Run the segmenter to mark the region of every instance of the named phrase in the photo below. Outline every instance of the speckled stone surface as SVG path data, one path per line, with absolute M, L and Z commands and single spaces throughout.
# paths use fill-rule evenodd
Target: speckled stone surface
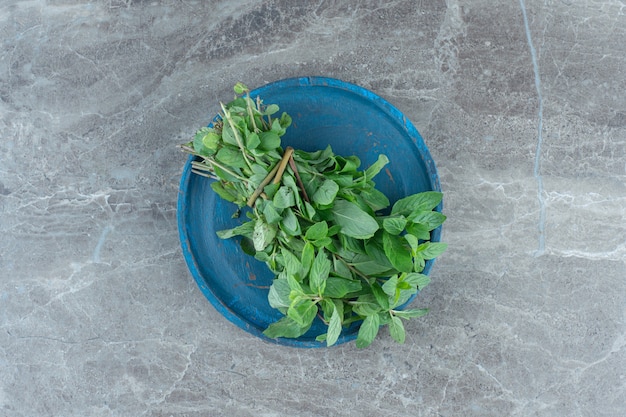
M 0 416 L 226 416 L 383 416 L 444 417 L 461 416 L 622 417 L 626 409 L 626 5 L 619 0 L 423 1 L 265 1 L 3 0 L 0 9 Z M 397 345 L 385 334 L 364 351 L 348 344 L 329 349 L 305 350 L 267 344 L 234 326 L 214 310 L 192 280 L 181 253 L 176 224 L 177 183 L 186 157 L 175 147 L 211 119 L 237 80 L 254 87 L 282 78 L 309 75 L 336 77 L 373 90 L 404 112 L 420 130 L 438 166 L 445 198 L 447 252 L 436 262 L 431 283 L 413 305 L 432 309 L 427 317 L 409 322 L 406 345 Z

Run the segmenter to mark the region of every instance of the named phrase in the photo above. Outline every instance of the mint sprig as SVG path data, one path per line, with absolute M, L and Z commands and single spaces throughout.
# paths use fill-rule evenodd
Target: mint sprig
M 330 346 L 336 343 L 344 327 L 360 321 L 356 345 L 361 348 L 370 345 L 383 325 L 388 326 L 391 338 L 403 344 L 406 336 L 403 321 L 427 314 L 427 309 L 401 309 L 411 296 L 429 284 L 429 278 L 422 273 L 427 260 L 435 258 L 445 251 L 446 243 L 430 242 L 430 232 L 445 222 L 446 216 L 434 210 L 442 200 L 441 192 L 429 191 L 408 196 L 396 202 L 387 215 L 380 214 L 391 205 L 386 196 L 375 188 L 374 177 L 390 162 L 385 155 L 379 155 L 378 160 L 365 170 L 361 170 L 359 157 L 335 155 L 330 146 L 312 153 L 281 146 L 281 138 L 291 124 L 291 117 L 283 112 L 278 118 L 279 107 L 275 104 L 266 105 L 259 99 L 253 100 L 247 87 L 239 82 L 234 89 L 237 96 L 230 102 L 223 105 L 219 121 L 198 131 L 192 141 L 181 147 L 198 158 L 191 164 L 194 173 L 212 178 L 211 188 L 222 198 L 243 207 L 248 206 L 247 221 L 234 228 L 217 232 L 219 237 L 225 239 L 241 236 L 244 250 L 267 265 L 276 276 L 268 292 L 268 303 L 285 315 L 263 332 L 269 338 L 297 338 L 306 333 L 317 317 L 327 325 L 327 331 L 316 338 Z

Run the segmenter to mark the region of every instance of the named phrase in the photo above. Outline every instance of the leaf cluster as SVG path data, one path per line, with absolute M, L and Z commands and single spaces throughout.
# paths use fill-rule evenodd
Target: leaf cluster
M 307 332 L 316 318 L 327 324 L 327 331 L 316 338 L 330 346 L 336 343 L 343 328 L 355 322 L 360 323 L 356 345 L 364 348 L 374 340 L 381 326 L 387 325 L 392 338 L 401 344 L 405 339 L 404 320 L 425 315 L 426 309 L 402 309 L 411 296 L 429 284 L 429 278 L 422 273 L 427 260 L 435 258 L 446 250 L 446 243 L 430 242 L 430 232 L 442 224 L 447 217 L 434 209 L 441 203 L 442 193 L 430 191 L 407 196 L 392 205 L 384 194 L 377 190 L 373 179 L 390 161 L 381 153 L 375 163 L 361 171 L 359 157 L 336 155 L 330 147 L 313 152 L 281 148 L 281 138 L 292 121 L 285 112 L 276 118 L 279 108 L 274 104 L 266 105 L 259 99 L 253 100 L 244 84 L 236 84 L 234 100 L 223 106 L 219 122 L 210 127 L 200 129 L 195 136 L 183 149 L 199 157 L 193 164 L 194 172 L 216 179 L 211 186 L 221 197 L 242 207 L 248 205 L 247 221 L 232 229 L 219 231 L 218 236 L 225 239 L 240 235 L 244 251 L 267 265 L 276 276 L 268 292 L 268 303 L 285 315 L 265 330 L 265 336 L 296 338 Z M 390 214 L 380 214 L 384 210 Z

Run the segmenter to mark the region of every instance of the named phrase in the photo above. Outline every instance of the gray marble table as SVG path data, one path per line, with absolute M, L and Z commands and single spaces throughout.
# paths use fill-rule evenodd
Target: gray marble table
M 516 416 L 621 417 L 626 413 L 626 4 L 620 0 L 400 1 L 267 1 L 3 0 L 0 5 L 0 352 L 0 416 L 373 416 Z M 282 78 L 311 75 L 335 77 L 373 90 L 403 111 L 421 132 L 439 168 L 448 218 L 443 238 L 451 245 L 434 267 L 431 284 L 413 304 L 431 309 L 430 315 L 407 324 L 407 343 L 398 346 L 385 334 L 364 351 L 347 344 L 329 349 L 302 350 L 265 343 L 231 324 L 212 308 L 195 284 L 182 257 L 175 221 L 178 184 L 185 157 L 176 147 L 211 119 L 237 80 L 254 87 Z

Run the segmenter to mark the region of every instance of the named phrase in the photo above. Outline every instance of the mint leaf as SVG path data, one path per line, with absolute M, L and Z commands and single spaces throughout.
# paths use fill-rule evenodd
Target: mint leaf
M 235 84 L 234 89 L 235 93 L 239 95 L 243 94 L 245 92 L 249 91 L 247 86 L 244 84 L 240 82 L 239 82 Z
M 312 201 L 317 204 L 321 206 L 330 205 L 334 200 L 339 190 L 339 185 L 332 180 L 325 180 L 321 185 L 315 192 L 312 197 Z
M 222 239 L 227 239 L 231 238 L 235 236 L 243 236 L 250 237 L 253 235 L 255 224 L 252 220 L 241 225 L 234 228 L 230 229 L 221 230 L 216 232 L 217 236 Z
M 388 278 L 382 286 L 383 291 L 389 296 L 391 297 L 395 297 L 397 288 L 398 281 L 398 277 L 399 276 L 395 275 Z
M 335 222 L 341 227 L 341 232 L 345 235 L 359 239 L 366 239 L 372 237 L 379 228 L 379 226 L 375 219 L 360 208 L 355 204 L 343 199 L 337 199 L 334 204 L 332 211 Z
M 429 230 L 432 230 L 440 226 L 446 220 L 446 216 L 438 212 L 434 211 L 417 211 L 408 216 L 408 220 L 414 223 L 423 225 L 425 227 Z
M 370 180 L 378 174 L 384 167 L 386 165 L 390 162 L 389 161 L 388 157 L 381 153 L 378 157 L 377 161 L 368 168 L 365 171 L 365 176 L 367 180 Z
M 259 134 L 260 144 L 258 147 L 263 150 L 268 151 L 274 150 L 280 146 L 281 140 L 279 136 L 274 132 L 262 132 Z
M 427 286 L 430 282 L 430 278 L 426 275 L 419 273 L 413 273 L 415 272 L 407 274 L 403 277 L 403 281 L 409 283 L 412 287 L 416 288 L 421 289 Z
M 381 311 L 381 307 L 373 294 L 365 294 L 358 297 L 356 301 L 351 302 L 352 307 L 354 312 L 359 315 L 364 317 L 376 314 Z
M 299 273 L 302 267 L 301 263 L 297 256 L 296 256 L 289 250 L 281 247 L 281 253 L 284 265 L 284 269 L 288 275 L 295 275 Z
M 295 196 L 292 188 L 285 186 L 281 186 L 275 194 L 273 198 L 273 203 L 276 208 L 283 209 L 288 208 L 295 205 Z
M 305 234 L 305 238 L 308 240 L 313 240 L 313 241 L 321 239 L 327 236 L 328 232 L 328 226 L 326 221 L 322 221 L 313 225 L 308 228 Z
M 321 296 L 324 292 L 326 285 L 326 281 L 329 275 L 331 264 L 330 260 L 327 257 L 323 249 L 320 249 L 315 258 L 311 267 L 309 277 L 311 289 L 313 291 Z
M 374 314 L 366 317 L 361 325 L 357 336 L 356 345 L 357 348 L 364 348 L 370 345 L 375 338 L 379 330 L 379 326 L 380 320 L 378 314 Z
M 287 314 L 292 320 L 302 327 L 310 326 L 317 314 L 318 310 L 317 304 L 310 299 L 306 298 L 295 299 L 292 303 L 288 309 Z
M 291 338 L 295 338 L 299 337 L 308 331 L 310 327 L 310 324 L 306 326 L 302 326 L 292 319 L 288 317 L 284 317 L 276 322 L 269 325 L 267 329 L 262 333 L 269 338 L 276 338 L 280 337 Z
M 279 106 L 275 104 L 269 104 L 265 109 L 264 114 L 267 115 L 271 115 L 277 113 L 279 110 Z
M 406 319 L 415 318 L 423 316 L 427 314 L 428 313 L 428 309 L 408 309 L 406 310 L 393 310 L 393 314 L 398 317 L 400 317 Z
M 272 308 L 281 309 L 285 309 L 289 307 L 291 303 L 290 296 L 291 289 L 287 280 L 285 279 L 275 279 L 270 287 L 268 294 L 268 299 L 269 303 Z
M 213 181 L 210 185 L 213 190 L 223 199 L 230 202 L 236 202 L 237 198 L 236 192 L 226 189 L 222 183 L 218 181 Z
M 384 251 L 394 268 L 401 272 L 409 272 L 413 271 L 413 263 L 411 250 L 403 236 L 395 236 L 385 231 L 383 234 L 383 245 Z
M 267 201 L 264 206 L 263 209 L 263 215 L 265 216 L 265 220 L 270 224 L 275 224 L 279 223 L 282 218 L 282 217 L 275 208 L 272 202 L 271 201 Z
M 335 298 L 344 298 L 347 294 L 357 292 L 362 289 L 362 285 L 359 281 L 329 276 L 326 281 L 326 286 L 324 292 L 324 297 Z
M 391 337 L 399 344 L 404 344 L 406 335 L 404 326 L 402 322 L 399 318 L 395 316 L 391 316 L 391 320 L 388 325 Z
M 389 303 L 389 297 L 386 293 L 378 283 L 374 283 L 371 287 L 372 292 L 377 302 L 383 310 L 388 310 L 390 306 Z
M 298 219 L 291 208 L 289 208 L 283 211 L 283 218 L 280 223 L 281 229 L 290 236 L 297 236 L 301 234 L 301 230 Z
M 442 254 L 447 248 L 447 243 L 431 242 L 425 242 L 417 247 L 416 251 L 422 258 L 427 260 L 429 259 L 433 259 Z
M 390 203 L 387 197 L 383 193 L 373 187 L 366 190 L 361 191 L 361 196 L 364 200 L 371 208 L 373 211 L 377 211 L 382 210 L 388 207 Z
M 302 250 L 301 261 L 302 266 L 301 275 L 303 278 L 308 275 L 314 260 L 315 256 L 315 250 L 313 246 L 309 241 L 304 246 Z
M 341 325 L 342 318 L 340 313 L 336 307 L 331 316 L 329 321 L 326 342 L 327 342 L 327 346 L 331 346 L 335 344 L 339 337 L 341 333 L 342 323 Z
M 408 233 L 414 236 L 418 239 L 425 240 L 430 240 L 430 232 L 431 228 L 426 225 L 418 223 L 409 222 L 406 227 L 407 233 Z
M 218 151 L 216 155 L 216 159 L 220 162 L 226 165 L 233 167 L 243 168 L 247 166 L 244 160 L 243 155 L 240 150 L 232 147 L 228 147 L 224 146 Z
M 393 235 L 398 235 L 403 232 L 405 228 L 407 223 L 407 219 L 403 216 L 399 215 L 401 216 L 395 217 L 390 217 L 383 219 L 383 226 L 384 230 Z
M 252 235 L 252 240 L 256 251 L 263 251 L 273 240 L 276 235 L 276 229 L 272 226 L 259 219 L 254 223 L 254 229 Z
M 392 215 L 399 214 L 407 216 L 416 211 L 429 211 L 435 208 L 442 200 L 442 192 L 428 191 L 406 197 L 399 200 L 393 205 L 391 213 Z

